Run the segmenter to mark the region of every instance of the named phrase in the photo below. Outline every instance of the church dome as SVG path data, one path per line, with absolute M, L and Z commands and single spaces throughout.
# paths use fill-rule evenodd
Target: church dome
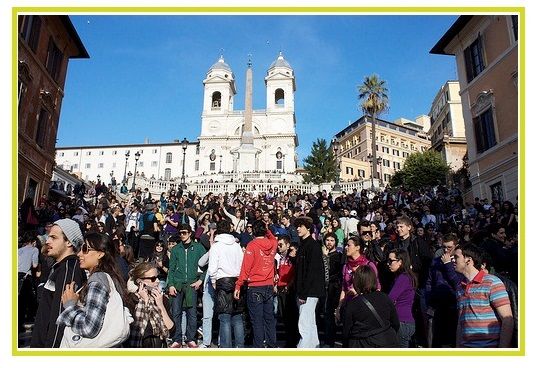
M 292 69 L 292 68 L 288 62 L 284 59 L 282 52 L 280 52 L 278 58 L 270 65 L 269 70 L 275 68 L 283 67 L 284 68 Z
M 223 56 L 224 55 L 220 56 L 219 60 L 210 67 L 209 71 L 218 69 L 220 70 L 224 70 L 232 73 L 232 71 L 230 67 L 224 60 Z

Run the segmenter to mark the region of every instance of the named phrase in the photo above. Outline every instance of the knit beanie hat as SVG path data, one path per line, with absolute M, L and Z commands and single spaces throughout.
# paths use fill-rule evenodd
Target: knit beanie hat
M 54 222 L 54 225 L 58 225 L 62 230 L 65 235 L 69 241 L 73 246 L 75 252 L 78 252 L 84 241 L 82 233 L 79 225 L 76 221 L 69 219 L 61 219 Z

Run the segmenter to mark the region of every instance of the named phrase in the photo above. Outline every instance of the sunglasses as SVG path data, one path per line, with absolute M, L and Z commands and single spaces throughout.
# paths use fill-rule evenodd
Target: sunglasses
M 388 259 L 387 262 L 388 265 L 392 264 L 394 262 L 399 261 L 399 259 Z
M 372 235 L 372 231 L 364 231 L 363 230 L 362 235 L 370 235 L 371 236 Z
M 151 276 L 149 277 L 142 277 L 139 279 L 146 280 L 151 280 L 149 281 L 154 282 L 159 279 L 158 278 L 157 276 Z
M 88 254 L 90 250 L 91 251 L 96 251 L 95 249 L 90 246 L 86 243 L 84 243 L 81 248 L 82 253 L 84 254 Z

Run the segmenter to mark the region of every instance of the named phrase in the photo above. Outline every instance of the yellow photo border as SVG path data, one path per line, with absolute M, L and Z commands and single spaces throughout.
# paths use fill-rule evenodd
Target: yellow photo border
M 172 13 L 178 15 L 212 15 L 216 14 L 237 15 L 272 15 L 276 14 L 293 15 L 368 15 L 375 14 L 392 15 L 396 14 L 415 15 L 510 14 L 518 14 L 519 18 L 519 72 L 519 128 L 518 132 L 519 152 L 518 214 L 520 219 L 519 244 L 519 349 L 389 349 L 362 350 L 350 349 L 171 349 L 120 349 L 74 350 L 18 348 L 17 307 L 17 292 L 15 272 L 17 268 L 17 250 L 12 247 L 12 356 L 183 356 L 337 356 L 341 357 L 358 356 L 525 356 L 525 246 L 525 208 L 524 204 L 525 192 L 525 30 L 525 7 L 519 7 L 12 7 L 12 193 L 12 218 L 17 219 L 18 204 L 15 200 L 18 196 L 18 156 L 17 91 L 18 69 L 17 57 L 18 45 L 17 18 L 20 13 L 63 14 L 90 14 L 104 15 L 118 13 L 131 15 Z M 17 244 L 18 224 L 12 221 L 13 245 Z

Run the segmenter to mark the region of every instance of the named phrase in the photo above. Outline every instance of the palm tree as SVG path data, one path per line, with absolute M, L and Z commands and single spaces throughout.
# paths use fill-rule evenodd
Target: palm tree
M 372 117 L 372 162 L 373 166 L 372 179 L 372 186 L 377 175 L 376 139 L 376 117 L 384 112 L 388 110 L 389 105 L 388 94 L 387 96 L 388 90 L 385 81 L 380 79 L 379 75 L 374 74 L 365 77 L 362 85 L 358 86 L 358 91 L 359 93 L 358 98 L 361 102 L 360 106 L 364 114 Z

